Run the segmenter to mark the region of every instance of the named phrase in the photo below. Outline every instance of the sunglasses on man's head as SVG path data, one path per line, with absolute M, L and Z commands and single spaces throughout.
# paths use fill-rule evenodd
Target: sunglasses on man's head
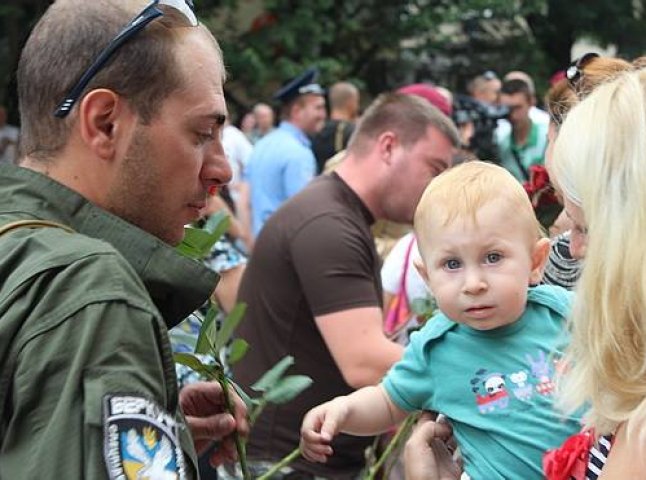
M 584 68 L 594 59 L 599 57 L 599 54 L 592 52 L 585 54 L 576 60 L 572 62 L 566 71 L 566 76 L 568 83 L 572 89 L 576 89 L 578 83 L 582 77 Z
M 194 12 L 192 0 L 153 0 L 120 31 L 99 54 L 91 65 L 85 71 L 54 111 L 54 115 L 59 118 L 63 118 L 67 116 L 88 84 L 105 65 L 112 56 L 122 45 L 139 32 L 155 19 L 161 17 L 172 21 L 174 25 L 191 26 L 197 26 L 198 22 Z

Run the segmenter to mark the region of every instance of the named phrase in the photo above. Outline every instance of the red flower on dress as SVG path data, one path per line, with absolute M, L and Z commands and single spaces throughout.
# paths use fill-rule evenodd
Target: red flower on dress
M 568 438 L 559 448 L 551 450 L 544 454 L 543 459 L 543 471 L 547 480 L 568 480 L 573 477 L 577 480 L 585 480 L 589 457 L 589 452 L 594 440 L 594 437 L 591 431 L 587 430 Z

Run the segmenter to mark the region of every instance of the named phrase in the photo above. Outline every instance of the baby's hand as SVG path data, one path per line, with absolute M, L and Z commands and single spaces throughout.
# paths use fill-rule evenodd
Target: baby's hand
M 348 414 L 348 409 L 345 401 L 345 397 L 338 397 L 333 400 L 318 406 L 309 411 L 304 417 L 301 429 L 301 436 L 300 447 L 302 455 L 310 461 L 325 463 L 328 457 L 332 455 L 333 451 L 330 445 L 331 440 L 341 429 Z

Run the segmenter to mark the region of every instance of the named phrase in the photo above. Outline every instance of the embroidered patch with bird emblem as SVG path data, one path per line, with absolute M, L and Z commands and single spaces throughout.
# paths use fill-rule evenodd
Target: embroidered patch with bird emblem
M 155 402 L 143 397 L 135 395 L 120 394 L 104 396 L 104 452 L 109 478 L 115 480 L 186 480 L 184 457 L 177 435 L 177 423 L 174 417 L 167 412 Z

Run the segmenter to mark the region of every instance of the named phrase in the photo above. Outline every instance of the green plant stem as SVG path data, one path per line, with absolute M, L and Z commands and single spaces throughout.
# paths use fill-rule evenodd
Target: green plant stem
M 388 444 L 381 456 L 373 466 L 369 470 L 365 478 L 367 480 L 374 480 L 377 474 L 385 462 L 409 432 L 419 416 L 416 414 L 410 414 L 400 426 L 394 436 Z
M 404 423 L 401 427 L 402 431 L 400 436 L 395 445 L 394 450 L 391 454 L 396 456 L 395 460 L 391 462 L 386 466 L 383 478 L 388 479 L 390 475 L 390 473 L 396 462 L 396 458 L 398 457 L 400 453 L 402 448 L 402 444 L 407 440 L 415 424 L 419 418 L 419 414 L 412 414 L 407 417 Z
M 284 467 L 288 465 L 296 459 L 300 454 L 300 448 L 298 447 L 282 459 L 277 463 L 273 465 L 271 469 L 256 479 L 259 480 L 268 480 L 276 473 L 280 471 Z
M 232 432 L 233 436 L 244 480 L 251 480 L 251 476 L 248 467 L 246 459 L 246 451 L 245 446 L 237 431 Z M 225 409 L 235 418 L 235 411 L 232 404 L 230 396 L 228 380 L 221 369 L 219 369 L 216 375 L 216 379 L 223 389 Z
M 263 399 L 256 405 L 255 405 L 251 412 L 249 416 L 249 423 L 250 427 L 254 425 L 257 419 L 264 409 L 267 403 L 267 401 Z

